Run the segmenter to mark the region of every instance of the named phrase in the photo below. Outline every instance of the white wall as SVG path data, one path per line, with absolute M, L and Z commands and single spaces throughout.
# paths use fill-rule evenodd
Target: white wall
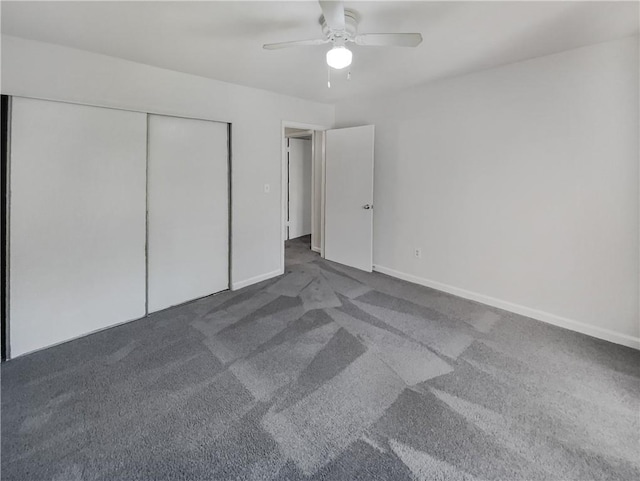
M 380 270 L 613 341 L 639 347 L 639 158 L 638 37 L 631 37 L 442 81 L 390 97 L 347 101 L 336 105 L 336 126 L 376 124 L 374 262 Z M 422 248 L 422 259 L 414 258 L 414 248 Z
M 234 286 L 245 285 L 280 272 L 281 238 L 280 225 L 281 205 L 281 150 L 282 120 L 311 124 L 333 125 L 335 107 L 168 70 L 74 49 L 2 35 L 2 94 L 66 101 L 228 122 L 232 123 L 232 282 Z M 264 187 L 267 183 L 271 185 L 270 193 L 264 194 Z

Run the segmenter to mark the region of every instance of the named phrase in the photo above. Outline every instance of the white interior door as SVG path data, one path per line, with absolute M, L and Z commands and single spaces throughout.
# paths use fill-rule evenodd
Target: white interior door
M 143 317 L 145 312 L 146 115 L 141 113 L 14 97 L 12 101 L 10 187 L 10 345 L 12 357 L 64 341 L 119 323 Z
M 374 156 L 374 125 L 332 130 L 326 131 L 325 215 L 325 237 L 324 254 L 326 259 L 367 271 L 372 271 L 373 232 L 373 178 Z
M 155 115 L 149 115 L 148 190 L 148 311 L 152 312 L 227 289 L 229 285 L 229 242 L 228 141 L 227 124 L 215 122 Z
M 292 239 L 311 234 L 311 222 L 312 200 L 311 196 L 312 184 L 312 144 L 311 140 L 289 138 L 289 197 L 288 201 L 289 215 L 289 239 Z

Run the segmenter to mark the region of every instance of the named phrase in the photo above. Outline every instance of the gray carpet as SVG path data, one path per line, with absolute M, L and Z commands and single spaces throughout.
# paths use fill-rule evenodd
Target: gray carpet
M 640 480 L 640 352 L 635 351 L 381 275 L 364 273 L 322 260 L 308 249 L 307 238 L 288 242 L 286 275 L 244 289 L 214 296 L 2 364 L 2 479 L 34 481 L 280 479 L 353 480 L 412 479 L 437 480 Z

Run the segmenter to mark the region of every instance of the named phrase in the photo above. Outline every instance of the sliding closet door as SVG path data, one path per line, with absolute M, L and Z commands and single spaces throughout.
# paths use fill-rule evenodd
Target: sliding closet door
M 155 115 L 149 115 L 148 128 L 148 311 L 152 312 L 227 289 L 229 285 L 229 216 L 227 124 L 214 122 Z
M 54 344 L 112 325 L 145 316 L 145 209 L 146 115 L 138 113 L 14 97 L 12 104 L 10 179 L 10 339 L 11 357 Z

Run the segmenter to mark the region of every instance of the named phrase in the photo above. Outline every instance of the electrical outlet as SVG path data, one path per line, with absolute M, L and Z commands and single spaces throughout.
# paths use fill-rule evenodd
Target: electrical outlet
M 414 251 L 414 257 L 417 258 L 421 258 L 422 253 L 420 248 L 416 248 Z
M 264 184 L 264 193 L 270 193 L 270 185 L 268 184 Z

